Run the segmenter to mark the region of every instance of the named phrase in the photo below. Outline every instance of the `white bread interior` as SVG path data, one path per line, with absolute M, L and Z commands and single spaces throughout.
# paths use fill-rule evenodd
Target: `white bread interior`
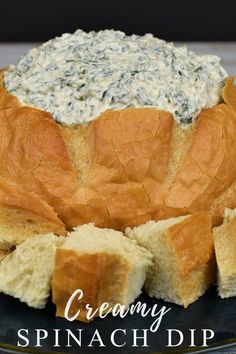
M 58 237 L 51 233 L 44 235 L 39 235 L 29 238 L 20 245 L 10 254 L 5 257 L 0 264 L 0 291 L 19 299 L 34 308 L 41 308 L 45 307 L 47 299 L 50 294 L 52 272 L 54 267 L 55 253 L 57 247 L 62 245 L 64 241 L 64 237 Z
M 83 289 L 84 296 L 83 303 L 86 303 L 86 298 L 92 307 L 99 307 L 103 302 L 107 302 L 112 306 L 118 303 L 128 306 L 131 303 L 140 295 L 146 276 L 147 269 L 150 266 L 152 257 L 149 251 L 137 245 L 136 241 L 130 240 L 124 236 L 121 232 L 110 229 L 101 229 L 91 224 L 76 227 L 65 240 L 65 242 L 57 251 L 55 267 L 52 283 L 53 301 L 57 307 L 57 316 L 63 316 L 66 303 L 73 292 L 78 288 Z M 80 320 L 86 320 L 81 310 Z M 71 269 L 74 269 L 72 273 Z
M 231 221 L 230 220 L 234 219 L 236 216 L 236 209 L 225 208 L 224 212 L 224 216 L 223 223 L 227 223 Z
M 169 301 L 186 307 L 200 297 L 214 280 L 215 276 L 215 266 L 212 241 L 210 216 L 205 213 L 200 213 L 192 215 L 173 218 L 157 222 L 151 221 L 134 229 L 126 228 L 126 235 L 130 238 L 137 240 L 138 244 L 146 248 L 152 252 L 154 257 L 153 264 L 150 268 L 148 274 L 145 284 L 145 289 L 149 295 Z M 204 238 L 206 242 L 204 246 L 206 253 L 199 256 L 197 248 L 202 248 L 202 242 Z M 196 228 L 201 228 L 200 233 L 206 233 L 198 238 L 198 234 L 193 238 L 192 232 L 196 232 Z M 178 251 L 179 245 L 182 250 Z
M 225 212 L 224 224 L 218 227 L 213 228 L 214 244 L 215 248 L 216 258 L 218 269 L 218 293 L 221 298 L 226 298 L 236 296 L 236 210 L 232 210 L 228 209 Z

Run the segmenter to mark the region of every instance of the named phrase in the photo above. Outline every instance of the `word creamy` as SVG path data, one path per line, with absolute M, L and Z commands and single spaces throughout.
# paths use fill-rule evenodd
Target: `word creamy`
M 108 314 L 112 314 L 114 317 L 119 316 L 124 319 L 128 314 L 132 315 L 138 313 L 143 317 L 149 316 L 155 319 L 150 326 L 150 330 L 153 332 L 157 331 L 160 325 L 164 315 L 169 312 L 172 308 L 167 308 L 163 306 L 159 309 L 157 304 L 154 304 L 152 308 L 148 308 L 146 304 L 139 301 L 137 303 L 132 305 L 128 309 L 125 305 L 117 304 L 112 307 L 106 302 L 102 303 L 98 308 L 94 309 L 88 304 L 86 304 L 85 308 L 87 312 L 86 314 L 86 318 L 88 321 L 93 319 L 96 315 L 101 318 L 105 318 Z M 79 309 L 73 317 L 69 317 L 69 311 L 71 306 L 73 302 L 77 297 L 78 301 L 82 300 L 83 296 L 83 292 L 81 289 L 77 289 L 71 296 L 67 303 L 65 310 L 65 318 L 69 321 L 74 321 L 79 315 L 80 311 Z

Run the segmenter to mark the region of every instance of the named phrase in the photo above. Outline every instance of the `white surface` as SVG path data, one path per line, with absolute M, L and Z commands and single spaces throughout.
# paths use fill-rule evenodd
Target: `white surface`
M 186 43 L 188 48 L 199 54 L 216 54 L 222 58 L 222 64 L 226 70 L 227 70 L 228 74 L 236 76 L 236 42 L 221 43 L 219 42 L 209 43 L 195 42 L 193 43 Z M 30 49 L 39 45 L 39 43 L 11 43 L 9 44 L 0 44 L 0 68 L 18 62 L 22 54 L 26 53 Z M 178 46 L 183 43 L 177 43 Z

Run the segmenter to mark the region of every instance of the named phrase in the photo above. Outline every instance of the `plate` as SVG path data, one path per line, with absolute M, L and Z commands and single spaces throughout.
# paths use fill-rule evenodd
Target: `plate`
M 151 332 L 149 329 L 154 320 L 151 316 L 143 317 L 138 313 L 121 318 L 110 315 L 105 319 L 98 318 L 89 323 L 82 323 L 77 321 L 71 322 L 62 318 L 55 318 L 55 306 L 49 301 L 46 308 L 42 310 L 38 310 L 30 308 L 16 299 L 6 295 L 0 294 L 0 353 L 16 353 L 20 352 L 29 353 L 81 353 L 85 354 L 94 353 L 121 353 L 125 354 L 138 353 L 183 353 L 207 350 L 203 345 L 203 329 L 214 331 L 214 337 L 207 342 L 210 349 L 236 344 L 236 298 L 220 299 L 217 295 L 216 289 L 213 287 L 201 298 L 186 309 L 179 306 L 151 298 L 144 294 L 137 300 L 147 304 L 148 309 L 157 304 L 160 310 L 162 306 L 171 307 L 170 311 L 163 316 L 160 326 L 156 332 Z M 168 333 L 170 329 L 181 331 L 183 335 L 183 341 L 179 346 L 168 348 Z M 144 339 L 138 339 L 135 348 L 134 332 L 138 336 L 144 335 L 146 329 L 148 347 L 144 346 Z M 46 332 L 38 331 L 41 335 L 49 336 L 41 341 L 41 347 L 37 347 L 37 329 L 42 329 Z M 181 335 L 176 331 L 172 331 L 172 344 L 179 344 Z M 76 343 L 71 337 L 68 343 L 68 331 L 80 339 L 81 343 Z M 96 330 L 102 341 L 92 341 L 93 347 L 89 346 Z M 119 329 L 114 337 L 116 345 L 126 344 L 120 348 L 111 343 L 111 337 L 116 329 Z M 20 332 L 25 338 L 19 338 L 18 331 L 24 329 L 29 332 Z M 25 345 L 28 339 L 27 347 L 17 347 L 18 340 L 21 345 Z M 191 338 L 190 333 L 192 333 L 195 347 L 191 346 Z M 58 344 L 55 340 L 56 331 L 58 335 Z M 208 330 L 205 334 L 210 335 Z M 81 332 L 81 338 L 78 337 Z

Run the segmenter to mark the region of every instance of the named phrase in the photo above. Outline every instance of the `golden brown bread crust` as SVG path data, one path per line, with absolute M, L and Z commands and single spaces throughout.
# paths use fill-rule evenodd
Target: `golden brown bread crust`
M 218 197 L 215 200 L 211 206 L 210 211 L 213 217 L 213 225 L 216 226 L 222 224 L 223 220 L 223 216 L 225 208 L 235 209 L 236 205 L 236 180 L 234 180 L 230 186 Z
M 176 292 L 179 297 L 183 302 L 183 306 L 186 308 L 204 294 L 204 293 L 209 287 L 215 283 L 216 279 L 216 262 L 215 257 L 211 257 L 208 262 L 201 265 L 195 269 L 191 272 L 187 273 L 177 285 Z
M 65 235 L 66 231 L 63 223 L 58 217 L 52 208 L 42 199 L 37 195 L 32 192 L 28 192 L 16 184 L 11 182 L 0 176 L 0 248 L 6 249 L 10 249 L 11 247 L 21 243 L 28 237 L 39 233 L 44 234 L 51 232 L 55 232 L 56 234 Z
M 222 216 L 226 207 L 234 209 L 236 206 L 236 180 L 233 180 L 232 184 L 227 188 L 225 190 L 220 196 L 216 198 L 211 207 L 211 212 L 214 217 L 214 225 L 218 225 L 221 224 L 223 219 Z M 224 102 L 236 112 L 236 87 L 234 84 L 234 77 L 229 77 L 226 81 L 225 87 L 223 89 L 223 96 Z
M 38 109 L 30 108 L 32 107 L 21 106 L 17 99 L 6 91 L 2 86 L 0 89 L 0 173 L 4 178 L 17 184 L 27 191 L 35 193 L 53 207 L 55 211 L 68 228 L 76 225 L 78 223 L 74 219 L 74 212 L 72 203 L 72 199 L 78 188 L 78 184 L 75 169 L 68 154 L 60 127 L 53 119 L 51 115 Z
M 174 225 L 169 228 L 167 236 L 169 238 L 169 242 L 172 244 L 176 255 L 176 259 L 178 262 L 183 276 L 185 276 L 193 270 L 198 268 L 205 264 L 207 264 L 210 259 L 214 258 L 214 251 L 213 236 L 211 231 L 212 225 L 211 217 L 210 213 L 204 212 L 200 212 L 194 214 L 180 222 Z
M 12 252 L 10 248 L 9 250 L 4 249 L 0 249 L 0 261 L 2 261 L 6 256 Z
M 54 211 L 47 203 L 32 192 L 29 192 L 17 185 L 0 176 L 0 204 L 5 205 L 9 207 L 22 209 L 33 213 L 58 226 L 58 230 L 65 230 L 62 221 L 58 217 Z
M 210 213 L 204 212 L 199 212 L 193 214 L 178 224 L 171 226 L 168 230 L 167 236 L 174 252 L 180 274 L 180 278 L 176 286 L 176 294 L 182 301 L 185 308 L 194 301 L 195 301 L 207 290 L 210 285 L 214 284 L 216 277 L 216 264 L 213 240 L 211 216 Z
M 127 287 L 128 275 L 128 270 L 129 266 L 127 261 L 120 256 L 115 254 L 100 253 L 90 254 L 79 254 L 79 252 L 59 248 L 56 252 L 55 266 L 52 281 L 52 294 L 53 302 L 56 306 L 56 315 L 60 317 L 64 317 L 65 308 L 68 301 L 75 290 L 80 289 L 83 291 L 83 298 L 78 301 L 77 296 L 70 307 L 69 316 L 72 317 L 80 310 L 77 320 L 88 322 L 86 318 L 86 304 L 89 304 L 93 311 L 97 309 L 103 302 L 107 302 L 112 306 L 119 302 L 119 297 L 121 298 Z
M 223 97 L 228 104 L 222 104 L 201 112 L 195 124 L 184 131 L 176 125 L 171 114 L 154 108 L 131 108 L 118 111 L 108 110 L 90 124 L 77 127 L 58 126 L 50 114 L 34 108 L 21 106 L 16 98 L 0 87 L 0 124 L 1 128 L 0 151 L 0 172 L 5 178 L 38 195 L 50 205 L 69 229 L 77 225 L 92 222 L 101 227 L 110 227 L 121 230 L 144 223 L 149 220 L 157 220 L 203 210 L 210 210 L 213 216 L 214 224 L 222 220 L 222 208 L 218 201 L 225 195 L 223 206 L 236 207 L 235 187 L 232 187 L 236 178 L 236 165 L 233 160 L 236 153 L 236 113 L 232 108 L 236 94 L 231 81 L 227 82 Z
M 77 194 L 77 199 L 80 203 L 79 208 L 81 215 L 80 224 L 94 221 L 98 226 L 119 229 L 123 229 L 127 226 L 136 226 L 153 218 L 163 208 L 164 188 L 164 180 L 167 174 L 170 155 L 170 141 L 173 122 L 173 117 L 169 113 L 148 108 L 141 109 L 127 109 L 119 111 L 107 111 L 98 119 L 92 122 L 88 127 L 90 132 L 87 136 L 94 136 L 93 145 L 90 150 L 90 154 L 87 158 L 90 162 L 86 180 L 84 177 Z M 87 144 L 91 144 L 90 139 Z
M 226 81 L 225 85 L 223 89 L 222 95 L 225 103 L 230 107 L 236 112 L 236 87 L 234 84 L 234 77 L 232 76 L 230 76 Z
M 2 70 L 0 70 L 0 110 L 4 109 L 5 110 L 13 107 L 17 107 L 19 106 L 19 102 L 17 98 L 15 96 L 8 93 L 3 86 L 4 69 Z
M 83 157 L 76 155 L 75 151 L 71 152 L 71 158 L 82 162 L 84 172 L 77 195 L 79 202 L 78 208 L 81 212 L 79 223 L 85 223 L 93 221 L 99 226 L 123 229 L 127 226 L 134 226 L 144 223 L 150 219 L 157 220 L 203 210 L 211 210 L 214 223 L 219 222 L 222 217 L 223 209 L 218 209 L 215 205 L 222 194 L 226 193 L 236 179 L 236 166 L 235 162 L 236 144 L 234 137 L 236 130 L 236 113 L 224 103 L 213 108 L 203 111 L 194 125 L 183 134 L 173 122 L 173 118 L 165 112 L 149 108 L 143 109 L 127 109 L 120 111 L 107 111 L 99 118 L 80 130 L 77 141 L 75 129 L 73 135 L 73 143 L 78 145 L 76 150 L 80 150 L 80 140 L 87 146 L 87 152 Z M 235 206 L 236 200 L 236 195 L 233 191 L 227 199 L 223 206 Z M 184 146 L 172 142 L 182 135 Z M 156 130 L 158 118 L 161 126 Z M 86 145 L 86 136 L 89 137 Z M 171 149 L 177 148 L 177 152 Z
M 230 108 L 223 103 L 213 108 L 201 112 L 196 123 L 196 129 L 194 133 L 193 141 L 190 149 L 181 169 L 177 174 L 175 182 L 169 191 L 166 200 L 166 205 L 175 208 L 190 212 L 195 212 L 201 210 L 209 210 L 217 197 L 219 197 L 232 183 L 236 178 L 236 166 L 235 162 L 236 146 L 236 141 L 235 137 L 236 129 L 236 113 Z

